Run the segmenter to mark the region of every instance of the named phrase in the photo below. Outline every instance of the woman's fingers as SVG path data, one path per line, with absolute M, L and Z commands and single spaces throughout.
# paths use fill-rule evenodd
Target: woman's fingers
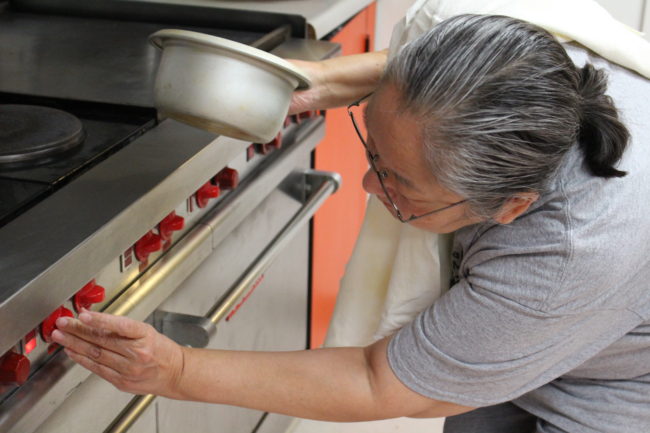
M 129 344 L 134 340 L 119 335 L 106 329 L 89 326 L 77 319 L 69 318 L 59 318 L 56 323 L 57 329 L 64 334 L 69 335 L 122 355 L 129 358 L 132 354 Z M 74 340 L 64 342 L 58 341 L 53 333 L 52 339 L 56 342 L 66 346 Z
M 123 383 L 121 375 L 116 371 L 92 359 L 69 348 L 65 348 L 64 350 L 71 359 L 97 375 L 119 387 Z
M 110 314 L 95 312 L 84 310 L 79 316 L 79 320 L 86 325 L 111 331 L 119 335 L 127 338 L 136 339 L 146 337 L 148 330 L 148 326 L 141 322 L 124 317 L 111 315 Z
M 58 329 L 53 332 L 52 339 L 66 348 L 73 360 L 109 381 L 122 390 L 172 395 L 178 385 L 178 379 L 182 373 L 184 362 L 184 355 L 181 346 L 157 332 L 149 325 L 126 318 L 113 316 L 106 314 L 83 311 L 78 318 L 61 318 L 56 321 Z
M 120 354 L 88 342 L 71 334 L 67 334 L 59 330 L 55 330 L 52 334 L 52 339 L 57 343 L 71 350 L 92 360 L 97 363 L 108 367 L 111 369 L 128 376 L 131 372 L 131 368 L 132 362 Z

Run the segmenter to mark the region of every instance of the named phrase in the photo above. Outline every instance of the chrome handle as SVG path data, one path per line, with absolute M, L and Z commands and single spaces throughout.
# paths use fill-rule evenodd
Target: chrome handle
M 198 316 L 157 310 L 154 314 L 154 325 L 159 331 L 180 344 L 195 347 L 205 347 L 216 332 L 216 325 L 239 301 L 246 292 L 272 263 L 278 255 L 305 223 L 309 220 L 325 199 L 335 191 L 341 183 L 340 176 L 336 173 L 315 171 L 311 170 L 305 173 L 305 182 L 309 190 L 310 196 L 300 209 L 289 221 L 254 260 L 242 275 L 208 311 L 205 316 Z
M 216 325 L 246 292 L 246 291 L 268 268 L 279 254 L 328 197 L 337 190 L 341 183 L 341 179 L 338 173 L 311 170 L 306 173 L 306 180 L 308 185 L 313 192 L 301 208 L 256 258 L 234 285 L 226 292 L 225 296 L 212 307 L 205 316 L 197 316 L 159 311 L 154 312 L 154 322 L 158 321 L 159 330 L 181 344 L 193 342 L 200 345 L 195 347 L 205 347 L 216 332 Z M 135 397 L 115 421 L 104 433 L 125 433 L 144 412 L 157 397 L 152 394 Z
M 308 185 L 314 191 L 306 202 L 301 208 L 256 258 L 236 283 L 226 292 L 225 299 L 219 301 L 207 312 L 206 317 L 210 322 L 216 325 L 239 300 L 272 263 L 285 246 L 293 239 L 295 235 L 330 195 L 336 191 L 341 183 L 341 179 L 338 173 L 318 171 L 308 171 L 306 175 Z

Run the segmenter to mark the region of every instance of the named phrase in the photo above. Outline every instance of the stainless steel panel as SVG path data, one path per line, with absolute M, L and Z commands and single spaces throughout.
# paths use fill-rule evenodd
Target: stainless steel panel
M 71 361 L 63 352 L 59 352 L 0 406 L 0 431 L 10 433 L 25 433 L 33 431 L 51 415 L 71 395 L 90 376 L 90 372 Z M 205 226 L 199 226 L 177 244 L 172 251 L 153 266 L 132 286 L 105 311 L 109 313 L 128 316 L 137 320 L 144 320 L 212 251 L 211 230 Z M 78 417 L 77 413 L 93 412 L 93 398 L 79 400 L 85 404 L 77 403 L 73 412 L 68 412 L 65 416 L 74 419 Z M 109 394 L 101 390 L 96 391 L 99 396 Z M 131 399 L 130 395 L 124 402 L 120 402 L 122 406 Z M 116 397 L 110 402 L 118 402 L 120 398 Z M 117 415 L 121 407 L 113 415 Z M 85 429 L 78 432 L 86 433 Z
M 65 401 L 34 433 L 71 433 L 75 432 L 92 433 L 102 433 L 105 429 L 131 399 L 133 395 L 118 391 L 108 382 L 95 375 L 91 375 L 73 391 Z
M 201 223 L 149 269 L 104 311 L 114 314 L 123 315 L 142 321 L 157 308 L 179 285 L 212 251 L 215 236 L 223 239 L 231 229 L 231 218 L 235 218 L 239 223 L 252 209 L 245 199 L 243 204 L 228 212 L 229 217 L 222 226 L 211 226 Z M 82 368 L 72 363 L 63 353 L 59 353 L 14 394 L 0 406 L 0 431 L 22 433 L 31 432 L 47 418 L 67 397 L 70 392 L 88 377 L 89 373 Z M 260 178 L 275 186 L 289 173 L 292 168 L 309 158 L 309 152 L 323 135 L 323 121 L 317 120 L 306 131 L 307 137 L 301 137 L 301 142 L 292 143 L 293 149 L 287 147 L 286 152 L 279 153 L 275 163 L 271 162 Z M 253 202 L 258 203 L 265 198 L 260 193 L 263 189 L 242 188 L 241 193 Z M 292 176 L 274 193 L 289 197 L 284 191 L 294 190 L 289 185 L 295 184 L 297 175 Z M 226 207 L 232 207 L 225 201 L 221 204 Z M 214 301 L 203 306 L 210 306 Z M 291 199 L 294 204 L 299 202 Z M 213 221 L 209 215 L 208 220 Z
M 21 216 L 0 229 L 0 242 L 4 253 L 0 262 L 0 325 L 4 331 L 0 336 L 0 353 L 4 353 L 44 318 L 91 279 L 108 263 L 117 257 L 222 167 L 231 159 L 245 149 L 247 143 L 213 135 L 173 121 L 166 121 L 155 128 Z
M 284 58 L 316 61 L 340 55 L 341 49 L 341 45 L 326 41 L 307 39 L 289 39 L 282 44 L 271 51 L 271 53 Z

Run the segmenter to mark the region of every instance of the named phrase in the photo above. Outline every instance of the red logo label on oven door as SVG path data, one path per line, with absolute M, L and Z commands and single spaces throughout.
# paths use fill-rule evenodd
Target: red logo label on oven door
M 236 314 L 241 307 L 248 299 L 252 294 L 256 288 L 257 288 L 264 278 L 264 274 L 262 274 L 254 283 L 249 291 L 242 299 L 231 311 L 228 315 L 227 315 L 225 320 L 228 321 Z

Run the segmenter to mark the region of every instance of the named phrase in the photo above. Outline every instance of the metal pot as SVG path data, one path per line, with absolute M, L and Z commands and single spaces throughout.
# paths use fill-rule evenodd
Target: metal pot
M 263 143 L 271 141 L 278 134 L 288 110 L 292 94 L 297 89 L 307 89 L 311 82 L 303 73 L 290 63 L 276 56 L 249 46 L 225 39 L 192 31 L 165 29 L 152 34 L 148 40 L 163 51 L 155 82 L 154 103 L 161 114 L 194 126 L 234 138 Z

